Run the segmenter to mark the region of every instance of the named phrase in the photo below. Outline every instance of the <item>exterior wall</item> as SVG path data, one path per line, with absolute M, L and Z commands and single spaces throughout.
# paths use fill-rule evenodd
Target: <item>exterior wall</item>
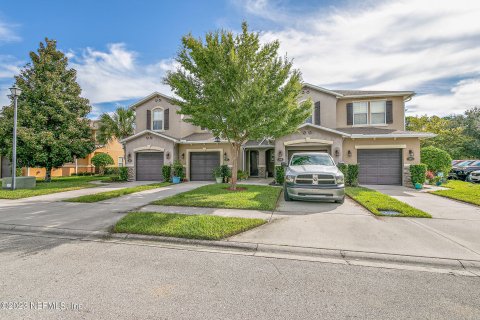
M 275 165 L 280 165 L 282 161 L 287 161 L 288 154 L 287 153 L 288 148 L 293 149 L 294 147 L 300 149 L 328 149 L 336 163 L 341 162 L 342 160 L 342 154 L 343 138 L 337 134 L 332 133 L 309 127 L 305 127 L 297 132 L 280 138 L 275 141 Z M 284 143 L 290 141 L 300 141 L 293 145 L 285 146 Z M 279 161 L 279 152 L 282 152 L 282 156 L 283 160 Z M 338 149 L 339 155 L 335 157 L 335 151 Z M 326 142 L 311 141 L 316 139 L 325 141 Z M 301 143 L 300 140 L 304 140 Z
M 337 98 L 334 96 L 309 88 L 304 88 L 302 96 L 300 100 L 310 97 L 314 105 L 315 101 L 320 101 L 320 115 L 321 121 L 320 125 L 325 127 L 332 128 L 337 128 L 337 116 L 336 112 Z M 313 114 L 313 106 L 312 108 L 312 116 Z
M 347 109 L 346 107 L 347 103 L 350 103 L 358 101 L 389 100 L 392 100 L 393 116 L 393 123 L 384 125 L 358 125 L 358 127 L 366 127 L 368 126 L 377 127 L 400 130 L 405 130 L 405 107 L 403 97 L 388 97 L 376 98 L 373 97 L 369 98 L 365 98 L 343 99 L 338 100 L 336 111 L 336 116 L 337 120 L 336 127 L 339 128 L 354 127 L 347 125 Z
M 140 136 L 135 139 L 131 140 L 126 143 L 126 155 L 127 153 L 126 167 L 128 167 L 129 175 L 129 180 L 135 180 L 135 169 L 136 153 L 141 152 L 164 152 L 164 164 L 172 164 L 175 159 L 175 155 L 177 154 L 176 148 L 176 144 L 172 141 L 155 135 L 150 134 L 146 134 Z
M 216 151 L 220 152 L 220 165 L 226 164 L 232 167 L 233 163 L 233 153 L 232 146 L 228 143 L 208 143 L 204 144 L 202 143 L 198 144 L 180 144 L 178 148 L 178 158 L 180 162 L 184 165 L 187 179 L 190 179 L 190 165 L 189 167 L 190 152 L 202 152 Z M 242 168 L 242 154 L 241 149 L 238 160 L 238 169 L 241 170 Z M 228 161 L 224 161 L 224 155 L 225 151 L 227 154 Z
M 403 172 L 403 185 L 407 186 L 411 186 L 411 179 L 409 169 L 410 164 L 420 164 L 420 138 L 401 138 L 395 139 L 391 138 L 379 139 L 353 139 L 347 138 L 343 144 L 343 156 L 346 163 L 353 164 L 357 164 L 357 150 L 362 149 L 362 145 L 368 148 L 376 147 L 374 148 L 385 149 L 400 147 L 402 150 Z M 409 153 L 411 149 L 413 152 L 413 160 L 409 159 Z M 349 149 L 351 152 L 351 157 L 348 156 Z

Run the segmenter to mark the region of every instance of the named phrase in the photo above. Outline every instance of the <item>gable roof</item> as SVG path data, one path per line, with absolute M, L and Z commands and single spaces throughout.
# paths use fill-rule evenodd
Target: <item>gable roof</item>
M 297 128 L 300 129 L 309 126 L 314 128 L 332 133 L 340 135 L 344 137 L 348 137 L 349 135 L 350 134 L 341 131 L 325 127 L 309 123 L 305 123 L 301 125 Z
M 426 138 L 435 137 L 436 134 L 426 132 L 404 131 L 395 129 L 372 127 L 349 127 L 347 128 L 337 128 L 337 130 L 343 132 L 347 134 L 352 138 L 372 138 L 379 137 L 404 138 L 411 137 Z
M 352 98 L 371 97 L 378 97 L 397 96 L 401 96 L 407 99 L 411 98 L 416 93 L 413 91 L 395 91 L 373 90 L 352 90 L 336 89 L 332 90 L 328 89 L 308 83 L 304 83 L 304 87 L 306 87 L 322 92 L 329 94 L 336 97 L 340 99 Z
M 155 135 L 174 142 L 178 142 L 179 140 L 177 139 L 162 133 L 157 132 L 150 130 L 144 130 L 140 132 L 139 132 L 120 141 L 122 143 L 132 140 L 138 137 L 148 133 Z
M 129 108 L 134 109 L 139 106 L 151 99 L 157 96 L 159 96 L 168 100 L 171 101 L 173 100 L 173 97 L 155 91 L 151 94 L 145 97 L 140 100 L 129 106 Z

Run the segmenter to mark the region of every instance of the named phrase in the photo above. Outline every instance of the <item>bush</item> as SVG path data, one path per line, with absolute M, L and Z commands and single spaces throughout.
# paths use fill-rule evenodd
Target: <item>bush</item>
M 127 181 L 128 179 L 128 168 L 126 167 L 120 167 L 119 170 L 119 180 L 122 181 Z
M 162 168 L 162 175 L 163 179 L 165 182 L 169 182 L 171 178 L 171 175 L 172 169 L 171 165 L 163 165 Z
M 230 167 L 227 165 L 222 165 L 220 166 L 221 170 L 221 176 L 223 177 L 224 181 L 224 182 L 228 182 L 228 178 L 231 178 L 232 174 Z
M 237 172 L 237 176 L 239 180 L 246 180 L 248 177 L 248 173 L 246 171 L 238 170 Z
M 275 169 L 275 181 L 278 185 L 279 184 L 283 185 L 285 181 L 285 168 L 282 166 L 276 166 Z
M 119 168 L 117 167 L 106 167 L 104 170 L 104 174 L 107 175 L 117 175 L 118 177 L 119 173 Z
M 177 160 L 176 160 L 173 165 L 173 176 L 177 177 L 184 178 L 184 168 L 182 164 Z
M 214 169 L 212 173 L 215 178 L 218 178 L 223 177 L 222 174 L 222 170 L 221 166 L 215 168 Z
M 415 185 L 417 183 L 424 184 L 426 179 L 427 165 L 423 164 L 418 164 L 414 165 L 410 165 L 410 171 L 412 183 Z
M 445 151 L 435 147 L 431 146 L 421 149 L 421 162 L 426 165 L 428 170 L 435 172 L 439 172 L 448 173 L 451 168 L 452 159 L 449 154 Z
M 105 174 L 105 167 L 109 165 L 113 165 L 115 163 L 114 162 L 113 158 L 109 155 L 105 153 L 98 153 L 93 156 L 93 157 L 91 161 L 95 167 L 99 168 L 99 172 L 101 176 Z
M 359 168 L 358 164 L 349 164 L 346 171 L 347 173 L 345 177 L 345 181 L 347 186 L 351 186 L 355 187 L 358 186 L 358 178 Z
M 347 173 L 348 167 L 348 165 L 344 163 L 339 163 L 337 166 L 339 169 L 343 174 L 345 178 L 346 179 L 348 172 Z

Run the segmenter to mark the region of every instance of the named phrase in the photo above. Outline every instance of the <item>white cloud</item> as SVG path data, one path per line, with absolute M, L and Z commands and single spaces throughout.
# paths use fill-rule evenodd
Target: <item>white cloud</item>
M 170 60 L 162 60 L 155 64 L 145 65 L 138 63 L 137 59 L 138 53 L 128 50 L 123 43 L 117 43 L 115 44 L 110 44 L 106 52 L 88 48 L 79 56 L 72 52 L 68 53 L 70 60 L 70 66 L 77 70 L 78 81 L 82 87 L 83 91 L 82 95 L 89 99 L 92 104 L 126 100 L 146 96 L 154 91 L 158 91 L 169 94 L 171 90 L 161 82 L 166 71 L 172 69 L 175 64 Z
M 16 25 L 5 23 L 7 22 L 1 21 L 0 22 L 0 43 L 5 42 L 19 41 L 21 39 L 16 33 L 14 30 L 16 26 Z
M 431 1 L 413 0 L 368 2 L 364 5 L 352 5 L 345 7 L 313 9 L 303 14 L 291 13 L 289 8 L 274 4 L 265 0 L 244 2 L 245 10 L 250 13 L 283 25 L 282 30 L 261 32 L 262 41 L 280 40 L 282 50 L 288 53 L 289 58 L 294 58 L 294 65 L 301 70 L 305 81 L 331 88 L 347 88 L 389 90 L 414 90 L 435 82 L 450 78 L 477 78 L 480 74 L 480 18 L 480 1 L 468 0 L 458 0 L 454 4 L 448 0 Z M 462 89 L 467 85 L 460 83 L 450 93 L 441 97 L 453 104 L 443 104 L 439 113 L 451 113 L 451 110 L 462 111 L 471 105 L 473 97 Z M 440 97 L 433 93 L 416 98 L 416 112 L 423 113 L 431 109 L 427 97 Z

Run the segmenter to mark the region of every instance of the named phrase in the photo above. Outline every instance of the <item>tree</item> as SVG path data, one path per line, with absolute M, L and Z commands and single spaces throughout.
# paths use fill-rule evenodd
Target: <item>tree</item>
M 99 125 L 99 130 L 97 136 L 98 143 L 105 144 L 115 139 L 121 140 L 133 134 L 134 133 L 135 113 L 133 109 L 120 107 L 111 115 L 107 113 L 103 113 L 100 118 Z M 126 159 L 126 152 L 125 147 L 123 144 L 124 154 L 124 159 Z
M 274 138 L 294 132 L 305 120 L 311 112 L 312 102 L 308 100 L 298 103 L 302 87 L 301 73 L 293 68 L 290 60 L 278 56 L 279 42 L 275 41 L 261 45 L 258 33 L 248 32 L 247 22 L 243 22 L 241 33 L 236 35 L 224 30 L 206 33 L 205 40 L 196 39 L 190 34 L 183 37 L 181 50 L 176 58 L 179 65 L 176 71 L 168 73 L 164 81 L 168 84 L 180 99 L 175 99 L 175 103 L 181 107 L 179 113 L 186 115 L 186 122 L 209 129 L 215 136 L 225 139 L 231 144 L 233 151 L 231 189 L 236 190 L 238 159 L 241 145 L 249 140 L 259 140 L 265 138 Z
M 86 115 L 90 112 L 91 108 L 87 99 L 80 97 L 81 89 L 76 80 L 76 71 L 68 68 L 68 58 L 56 48 L 56 41 L 47 38 L 44 43 L 40 43 L 38 53 L 30 52 L 31 63 L 27 64 L 15 78 L 16 85 L 21 88 L 23 92 L 18 99 L 18 128 L 17 157 L 19 164 L 35 167 L 46 167 L 45 181 L 50 181 L 52 168 L 60 167 L 67 162 L 72 162 L 74 157 L 83 158 L 93 151 L 95 146 Z M 13 106 L 11 105 L 3 108 L 0 114 L 0 154 L 12 156 Z
M 96 168 L 99 168 L 99 173 L 100 175 L 104 175 L 105 171 L 105 167 L 109 165 L 113 165 L 114 161 L 112 157 L 108 154 L 104 153 L 98 153 L 93 156 L 91 160 L 93 164 Z
M 444 150 L 432 146 L 421 148 L 421 162 L 426 165 L 428 170 L 434 172 L 442 172 L 446 174 L 450 171 L 452 164 L 452 159 L 448 153 Z

